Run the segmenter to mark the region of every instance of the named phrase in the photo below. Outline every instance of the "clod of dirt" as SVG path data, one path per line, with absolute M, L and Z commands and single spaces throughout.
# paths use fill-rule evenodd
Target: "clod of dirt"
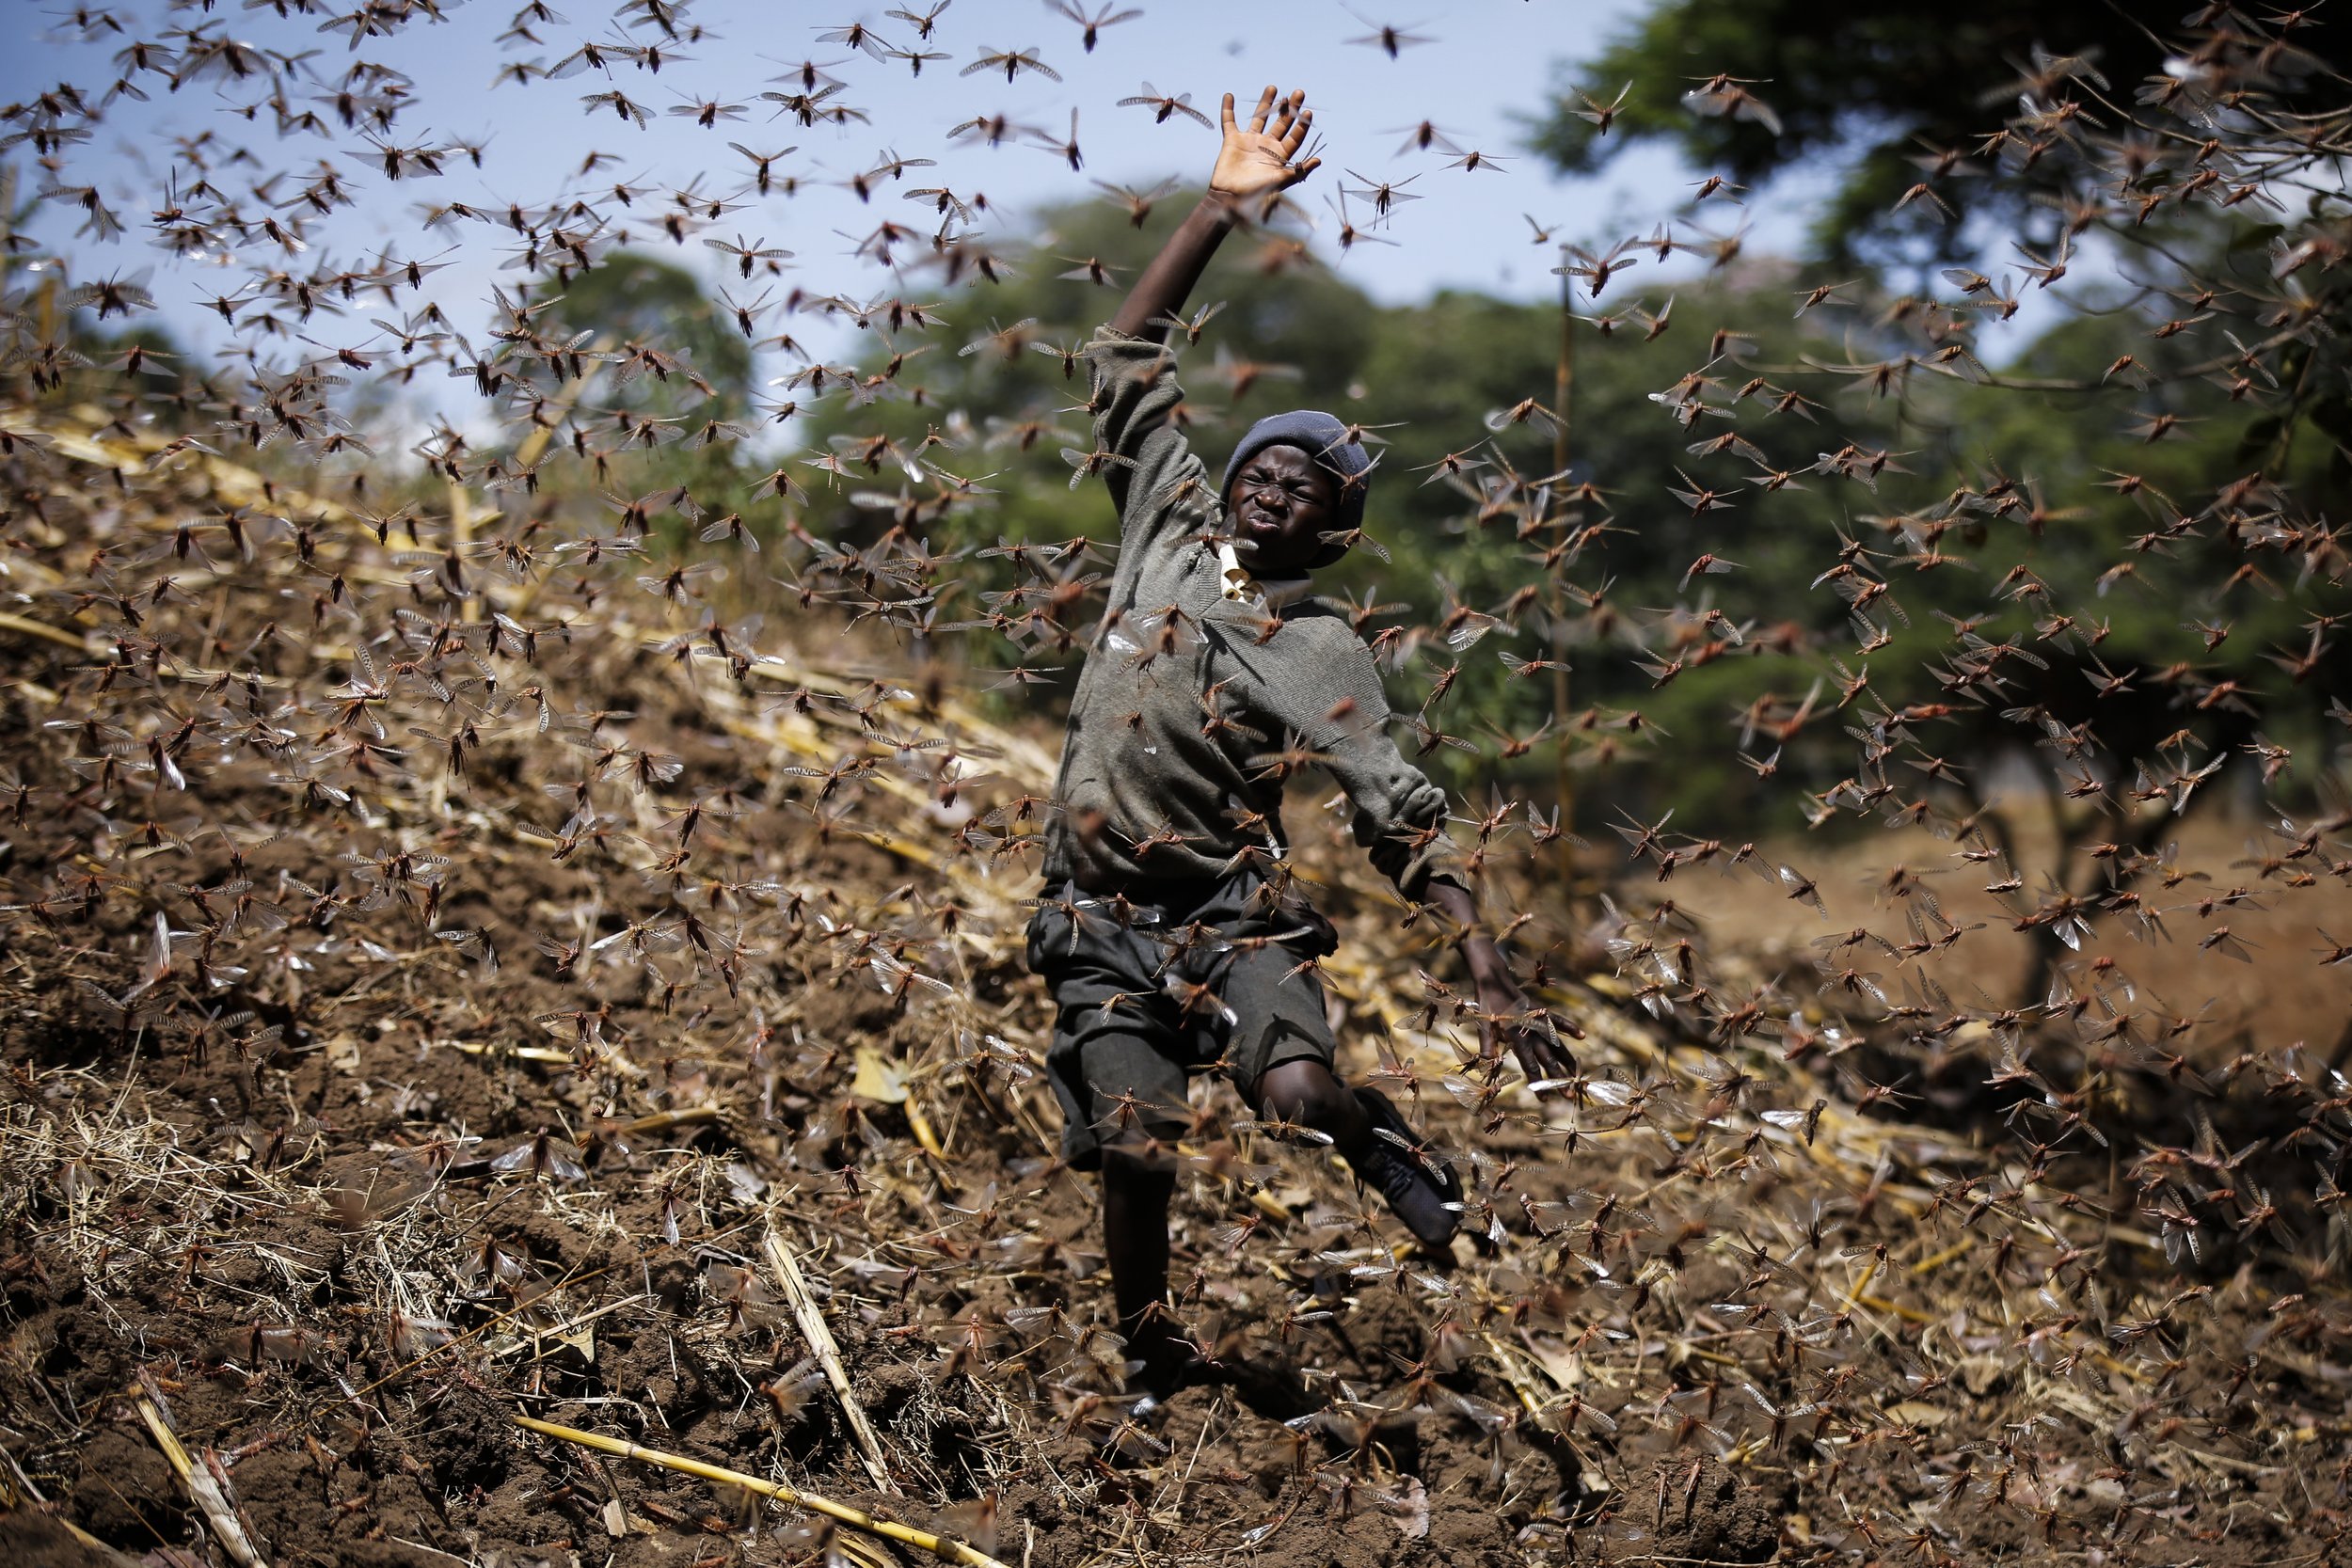
M 122 1430 L 103 1430 L 83 1449 L 81 1470 L 72 1496 L 71 1516 L 82 1528 L 108 1544 L 135 1553 L 178 1542 L 183 1537 L 184 1504 L 169 1465 L 152 1445 Z M 14 1560 L 44 1560 L 38 1557 Z
M 76 1538 L 60 1521 L 29 1510 L 0 1514 L 0 1560 L 12 1563 L 40 1564 L 43 1568 L 136 1568 L 133 1560 L 104 1547 L 94 1547 Z
M 895 1419 L 929 1385 L 919 1370 L 902 1365 L 886 1365 L 868 1374 L 859 1392 L 870 1415 L 881 1420 Z
M 464 1385 L 453 1382 L 427 1414 L 425 1424 L 413 1440 L 442 1487 L 492 1490 L 505 1479 L 510 1465 L 509 1444 L 513 1424 L 490 1399 Z
M 1646 1533 L 1643 1556 L 1682 1565 L 1763 1563 L 1773 1558 L 1782 1533 L 1779 1517 L 1771 1500 L 1711 1459 L 1673 1459 L 1637 1477 L 1626 1496 L 1617 1522 Z M 1662 1517 L 1657 1502 L 1661 1476 L 1665 1484 Z M 1691 1478 L 1693 1462 L 1699 1470 L 1694 1482 Z
M 274 1554 L 273 1560 L 331 1560 L 343 1542 L 336 1528 L 342 1518 L 332 1511 L 323 1479 L 302 1452 L 283 1446 L 250 1455 L 236 1465 L 232 1479 L 238 1504 Z

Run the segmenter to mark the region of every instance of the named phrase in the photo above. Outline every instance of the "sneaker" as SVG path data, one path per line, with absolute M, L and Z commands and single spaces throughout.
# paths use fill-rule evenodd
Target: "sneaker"
M 1372 1126 L 1373 1135 L 1366 1152 L 1353 1164 L 1359 1177 L 1380 1192 L 1393 1212 L 1424 1247 L 1442 1251 L 1459 1227 L 1460 1211 L 1446 1205 L 1461 1203 L 1461 1183 L 1450 1166 L 1440 1165 L 1434 1170 L 1382 1132 L 1392 1133 L 1408 1145 L 1418 1145 L 1421 1140 L 1385 1093 L 1365 1085 L 1354 1091 Z

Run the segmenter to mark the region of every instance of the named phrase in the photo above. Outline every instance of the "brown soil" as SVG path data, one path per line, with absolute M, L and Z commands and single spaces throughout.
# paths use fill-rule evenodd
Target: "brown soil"
M 1517 941 L 1549 1001 L 1586 1028 L 1570 1090 L 1541 1101 L 1470 1072 L 1451 960 L 1331 842 L 1301 852 L 1345 943 L 1327 965 L 1350 1077 L 1378 1076 L 1466 1175 L 1470 1236 L 1424 1259 L 1335 1161 L 1245 1130 L 1231 1087 L 1204 1082 L 1172 1218 L 1175 1311 L 1220 1369 L 1153 1416 L 1123 1396 L 1091 1180 L 1054 1163 L 1054 1110 L 1035 1073 L 1047 1005 L 1017 956 L 1034 863 L 1016 845 L 952 851 L 932 782 L 893 760 L 909 736 L 974 746 L 996 775 L 970 789 L 983 816 L 1045 785 L 1041 738 L 777 655 L 840 701 L 808 718 L 786 692 L 648 656 L 645 627 L 586 621 L 546 671 L 580 708 L 628 709 L 631 748 L 681 760 L 661 790 L 592 781 L 612 834 L 558 847 L 581 750 L 518 720 L 483 741 L 466 778 L 387 776 L 352 810 L 302 809 L 262 766 L 191 757 L 186 801 L 88 803 L 133 746 L 81 746 L 75 704 L 151 725 L 63 648 L 26 660 L 0 708 L 0 753 L 43 804 L 0 821 L 11 908 L 0 954 L 0 1435 L 10 1538 L 72 1561 L 59 1520 L 154 1568 L 225 1560 L 143 1419 L 142 1402 L 218 1472 L 272 1565 L 773 1565 L 863 1560 L 796 1510 L 519 1429 L 526 1415 L 769 1479 L 895 1517 L 983 1537 L 1022 1567 L 1766 1561 L 2310 1565 L 2343 1551 L 2352 1488 L 2352 1301 L 2344 1289 L 2352 1099 L 2279 1031 L 2317 1032 L 2339 970 L 2232 994 L 2169 1061 L 2123 989 L 2192 974 L 2169 951 L 2074 962 L 2081 1004 L 2012 1026 L 2039 1079 L 2001 1067 L 2002 932 L 1970 935 L 1984 1003 L 1958 1020 L 1846 1004 L 1820 984 L 1811 912 L 1688 867 L 1696 934 L 1620 888 L 1630 924 L 1577 924 L 1497 853 L 1495 895 L 1536 914 Z M 878 1483 L 769 1268 L 771 1233 L 799 1255 L 880 1442 Z M 286 649 L 274 679 L 341 689 L 349 654 Z M 1860 859 L 1819 875 L 1838 923 L 1863 921 Z M 385 705 L 388 725 L 445 722 L 421 688 Z M 277 614 L 277 583 L 258 565 L 235 624 Z M 2319 971 L 2285 915 L 2259 951 Z M 448 863 L 387 892 L 387 859 Z M 688 871 L 660 872 L 700 801 Z M 1641 994 L 1640 945 L 1677 973 Z M 875 761 L 865 784 L 826 777 L 846 757 Z M 452 937 L 491 936 L 497 973 Z
M 1744 1486 L 1717 1462 L 1703 1456 L 1687 1462 L 1661 1463 L 1634 1480 L 1625 1499 L 1604 1529 L 1604 1539 L 1614 1537 L 1628 1557 L 1650 1556 L 1659 1560 L 1730 1564 L 1770 1561 L 1781 1544 L 1781 1508 L 1753 1486 Z
M 2094 915 L 2082 961 L 2106 961 L 2137 982 L 2155 1004 L 2207 1011 L 2192 1043 L 2209 1056 L 2297 1040 L 2331 1053 L 2352 1026 L 2352 965 L 2320 963 L 2330 946 L 2321 933 L 2352 931 L 2352 885 L 2333 877 L 2293 890 L 2257 873 L 2270 824 L 2235 815 L 2217 804 L 2185 820 L 2169 839 L 2198 878 L 2153 902 L 2170 911 L 2163 937 L 2121 916 Z M 1712 943 L 1799 971 L 1812 963 L 1816 937 L 1862 926 L 1898 943 L 1908 938 L 1903 901 L 1881 891 L 1891 865 L 1927 872 L 1926 884 L 1952 921 L 1976 927 L 1950 955 L 1931 955 L 1918 967 L 1958 999 L 2012 1006 L 2042 983 L 2027 936 L 2013 930 L 2015 900 L 2006 905 L 1981 890 L 1989 877 L 1952 859 L 1952 845 L 1915 829 L 1830 846 L 1795 838 L 1769 845 L 1768 856 L 1798 864 L 1820 884 L 1827 922 L 1815 919 L 1755 877 L 1712 878 L 1689 898 Z M 2015 867 L 2030 887 L 2058 862 L 2051 834 L 2033 805 L 2013 807 Z M 2255 897 L 2203 920 L 2193 910 L 2198 896 L 2243 886 Z M 2215 924 L 2227 923 L 2245 955 L 2199 945 Z M 1626 886 L 1630 899 L 1677 892 L 1644 880 Z
M 683 1128 L 627 1155 L 600 1149 L 584 1182 L 479 1172 L 452 1175 L 379 1218 L 334 1218 L 333 1203 L 414 1182 L 414 1150 L 460 1128 L 500 1152 L 593 1114 L 594 1090 L 559 1068 L 456 1053 L 413 1016 L 254 1064 L 173 1053 L 109 1071 L 116 1046 L 56 991 L 9 1008 L 8 1059 L 36 1075 L 19 1126 L 114 1116 L 140 1132 L 76 1157 L 117 1160 L 72 1206 L 53 1196 L 21 1215 L 7 1269 L 10 1331 L 0 1398 L 18 1418 L 45 1410 L 52 1438 L 19 1455 L 78 1526 L 133 1557 L 187 1544 L 196 1517 L 125 1397 L 152 1377 L 189 1445 L 228 1454 L 235 1498 L 277 1564 L 412 1564 L 548 1559 L 665 1564 L 747 1550 L 739 1504 L 683 1477 L 590 1457 L 515 1432 L 510 1412 L 540 1412 L 754 1473 L 785 1473 L 839 1499 L 906 1511 L 871 1489 L 825 1396 L 786 1415 L 750 1390 L 804 1353 L 774 1307 L 739 1323 L 705 1282 L 714 1254 L 743 1252 L 741 1180 L 758 1178 L 831 1262 L 834 1325 L 903 1479 L 933 1507 L 994 1489 L 1001 1542 L 1040 1568 L 1084 1563 L 1107 1547 L 1183 1560 L 1210 1539 L 1284 1566 L 1517 1563 L 1567 1551 L 1656 1563 L 1762 1562 L 1783 1546 L 1848 1539 L 1838 1509 L 1899 1507 L 1938 1471 L 1959 1431 L 1995 1434 L 2031 1408 L 2012 1359 L 1998 1353 L 1902 1412 L 1918 1444 L 1901 1468 L 1856 1465 L 1798 1434 L 1727 1468 L 1630 1408 L 1714 1375 L 1661 1345 L 1653 1385 L 1595 1391 L 1619 1434 L 1561 1436 L 1525 1422 L 1488 1438 L 1448 1398 L 1509 1417 L 1519 1392 L 1481 1357 L 1434 1378 L 1414 1411 L 1365 1420 L 1353 1402 L 1394 1396 L 1452 1312 L 1412 1274 L 1353 1281 L 1314 1258 L 1351 1244 L 1353 1199 L 1338 1167 L 1282 1149 L 1272 1187 L 1297 1213 L 1230 1265 L 1215 1233 L 1238 1212 L 1205 1187 L 1179 1204 L 1175 1279 L 1194 1329 L 1232 1368 L 1230 1380 L 1181 1392 L 1147 1447 L 1103 1448 L 1116 1411 L 1088 1419 L 1082 1386 L 998 1331 L 983 1370 L 948 1367 L 952 1322 L 1000 1322 L 1008 1309 L 1057 1304 L 1082 1322 L 1103 1310 L 1088 1182 L 1034 1176 L 1035 1140 L 970 1100 L 953 1119 L 954 1174 L 917 1155 L 894 1107 L 868 1106 L 884 1142 L 861 1201 L 843 1193 L 828 1148 L 796 1138 L 829 1101 L 808 1093 L 785 1122 Z M 550 1325 L 624 1303 L 594 1323 L 593 1354 L 548 1341 L 496 1349 L 488 1333 L 420 1361 L 388 1340 L 386 1249 L 409 1281 L 453 1275 L 492 1244 L 558 1290 Z M 934 1182 L 945 1202 L 1017 1204 L 1024 1266 L 926 1281 L 921 1255 L 894 1246 L 876 1272 L 878 1195 L 909 1180 Z M 2244 1505 L 2229 1538 L 2169 1537 L 2215 1563 L 2265 1561 L 2311 1539 L 2280 1490 L 2322 1481 L 2302 1457 L 2208 1480 Z M 904 1045 L 923 1025 L 873 992 L 818 980 L 799 995 L 804 1035 Z M 1503 1129 L 1484 1144 L 1534 1202 L 1567 1200 L 1596 1173 L 1560 1163 L 1550 1141 Z M 1613 1307 L 1550 1263 L 1473 1288 L 1549 1277 L 1565 1314 L 1529 1319 L 1536 1346 L 1615 1319 Z M 2269 1453 L 2254 1404 L 2221 1405 L 2218 1374 L 2191 1367 L 2213 1423 L 2201 1452 Z M 462 1002 L 493 1034 L 554 1002 L 555 990 L 525 973 Z M 2074 1529 L 2102 1515 L 2089 1452 L 2046 1492 Z M 662 1238 L 661 1174 L 681 1162 L 706 1187 L 675 1243 Z M 2272 1390 L 2341 1410 L 2330 1362 L 2296 1357 Z M 1705 1303 L 1737 1288 L 1737 1264 L 1705 1249 L 1689 1259 L 1681 1294 Z M 104 972 L 102 957 L 32 937 L 18 950 L 33 973 Z M 318 1337 L 303 1356 L 254 1360 L 236 1336 L 289 1323 Z M 2014 1506 L 1952 1526 L 1984 1547 L 2035 1543 Z M 1274 1320 L 1302 1284 L 1334 1315 L 1282 1332 Z M 176 1192 L 143 1174 L 175 1160 L 224 1162 Z M 294 1135 L 275 1169 L 248 1146 L 246 1105 L 263 1132 Z M 2311 1459 L 2343 1442 L 2310 1404 L 2283 1429 L 2314 1431 Z M 480 1330 L 514 1304 L 510 1294 L 462 1308 L 455 1328 Z M 788 1561 L 797 1548 L 771 1528 L 747 1560 Z M 101 1228 L 145 1251 L 94 1258 L 83 1248 Z M 2234 1305 L 2211 1331 L 2224 1342 L 2255 1321 Z M 1748 1414 L 1725 1388 L 1718 1422 L 1738 1432 Z M 604 1521 L 615 1495 L 628 1522 L 615 1540 Z M 1432 1085 L 1420 1114 L 1451 1122 Z M 1518 1239 L 1500 1266 L 1535 1264 Z M 1991 1326 L 1970 1318 L 1953 1346 Z
M 0 1560 L 47 1568 L 122 1568 L 135 1560 L 103 1545 L 93 1545 L 72 1533 L 66 1525 L 35 1510 L 0 1513 Z

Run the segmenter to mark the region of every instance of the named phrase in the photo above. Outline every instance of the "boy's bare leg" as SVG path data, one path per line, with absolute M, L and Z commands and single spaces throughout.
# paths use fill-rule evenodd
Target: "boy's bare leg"
M 1174 1391 L 1197 1350 L 1182 1338 L 1168 1309 L 1168 1276 L 1170 1253 L 1168 1215 L 1176 1178 L 1164 1154 L 1156 1158 L 1115 1145 L 1104 1148 L 1102 1169 L 1104 1245 L 1121 1332 L 1132 1357 L 1145 1363 L 1137 1378 L 1142 1386 L 1163 1396 Z M 1371 1121 L 1355 1094 L 1322 1062 L 1309 1059 L 1282 1064 L 1264 1072 L 1257 1087 L 1257 1108 L 1262 1116 L 1311 1128 L 1330 1137 L 1339 1152 L 1353 1164 L 1375 1144 Z
M 1309 1059 L 1286 1063 L 1264 1072 L 1258 1089 L 1259 1113 L 1267 1119 L 1305 1126 L 1326 1134 L 1359 1178 L 1377 1190 L 1432 1257 L 1440 1257 L 1458 1227 L 1460 1189 L 1455 1178 L 1433 1174 L 1401 1149 L 1387 1147 L 1380 1136 L 1381 1117 L 1395 1117 L 1393 1108 L 1373 1091 L 1353 1091 L 1324 1062 Z
M 1257 1092 L 1259 1113 L 1268 1118 L 1310 1127 L 1330 1137 L 1339 1152 L 1353 1163 L 1372 1141 L 1371 1124 L 1358 1097 L 1320 1060 L 1301 1059 L 1276 1066 L 1263 1073 Z
M 1163 1393 L 1168 1390 L 1186 1353 L 1174 1340 L 1171 1324 L 1165 1316 L 1169 1250 L 1168 1213 L 1176 1176 L 1164 1158 L 1155 1161 L 1114 1146 L 1104 1149 L 1102 1170 L 1104 1245 L 1113 1283 L 1120 1334 L 1127 1339 L 1131 1355 L 1145 1361 L 1144 1383 Z

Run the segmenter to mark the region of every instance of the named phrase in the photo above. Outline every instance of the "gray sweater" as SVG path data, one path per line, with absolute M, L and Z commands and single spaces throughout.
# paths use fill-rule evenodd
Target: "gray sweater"
M 1325 768 L 1348 797 L 1354 838 L 1406 897 L 1419 899 L 1432 872 L 1451 859 L 1446 794 L 1402 756 L 1385 729 L 1391 715 L 1372 654 L 1341 610 L 1288 586 L 1246 584 L 1230 595 L 1224 511 L 1215 483 L 1169 416 L 1182 398 L 1169 348 L 1104 328 L 1088 347 L 1096 452 L 1112 454 L 1103 470 L 1120 518 L 1120 544 L 1104 618 L 1091 640 L 1070 710 L 1043 871 L 1050 884 L 1070 879 L 1097 891 L 1221 876 L 1241 864 L 1287 851 L 1280 814 L 1282 777 L 1309 765 Z

